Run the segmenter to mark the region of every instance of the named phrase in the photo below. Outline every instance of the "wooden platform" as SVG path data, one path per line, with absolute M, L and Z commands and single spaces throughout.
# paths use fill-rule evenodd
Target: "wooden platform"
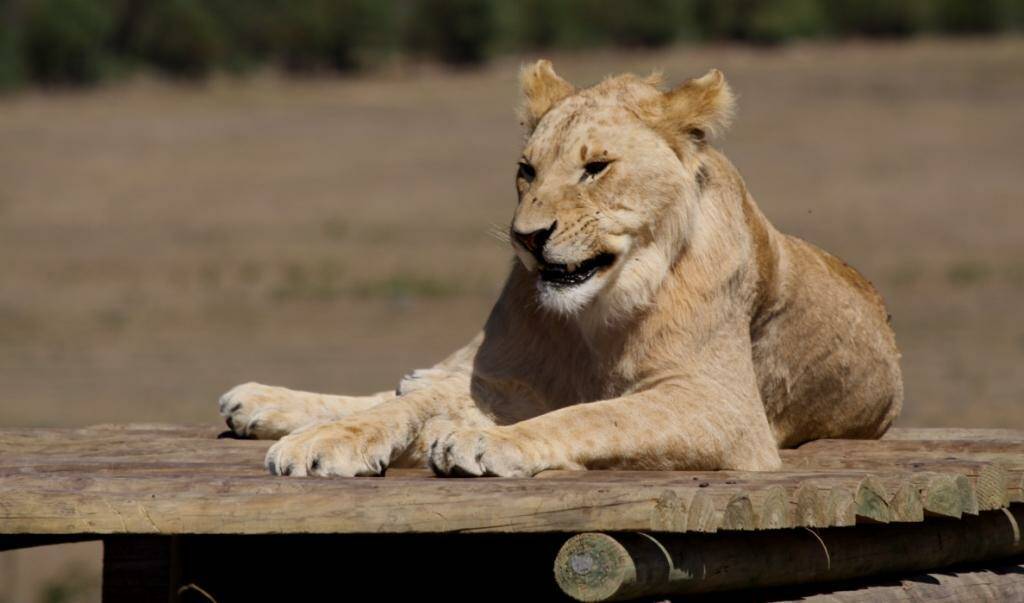
M 895 429 L 882 441 L 822 440 L 783 453 L 785 466 L 781 472 L 547 472 L 534 479 L 444 479 L 419 470 L 390 470 L 384 478 L 321 479 L 271 477 L 261 464 L 269 442 L 218 438 L 221 428 L 162 425 L 109 425 L 78 429 L 0 429 L 0 549 L 60 540 L 110 537 L 114 535 L 269 535 L 532 533 L 555 542 L 582 532 L 652 532 L 665 535 L 920 523 L 933 518 L 961 519 L 984 515 L 1024 501 L 1024 431 Z

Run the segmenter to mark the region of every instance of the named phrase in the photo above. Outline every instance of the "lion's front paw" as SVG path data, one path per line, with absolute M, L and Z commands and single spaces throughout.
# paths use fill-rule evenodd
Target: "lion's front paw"
M 530 477 L 546 468 L 539 463 L 535 455 L 529 454 L 527 447 L 505 428 L 499 427 L 491 427 L 480 429 L 455 429 L 439 436 L 430 444 L 429 463 L 434 472 L 440 475 L 463 476 Z
M 313 420 L 307 409 L 296 400 L 292 392 L 284 388 L 269 386 L 251 382 L 234 387 L 222 396 L 219 401 L 219 410 L 232 432 L 241 437 L 253 437 L 261 439 L 277 439 L 307 424 Z
M 307 475 L 352 477 L 382 475 L 388 466 L 394 448 L 390 436 L 384 428 L 363 422 L 346 421 L 309 426 L 283 438 L 270 448 L 266 456 L 265 465 L 272 475 L 303 476 Z

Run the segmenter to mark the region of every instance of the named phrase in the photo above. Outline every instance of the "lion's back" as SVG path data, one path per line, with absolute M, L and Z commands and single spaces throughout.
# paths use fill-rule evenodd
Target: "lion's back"
M 876 438 L 884 434 L 901 410 L 903 396 L 902 378 L 895 338 L 882 297 L 868 280 L 842 260 L 798 238 L 783 235 L 779 308 L 753 343 L 753 358 L 763 401 L 780 447 L 790 447 L 814 439 L 831 437 Z

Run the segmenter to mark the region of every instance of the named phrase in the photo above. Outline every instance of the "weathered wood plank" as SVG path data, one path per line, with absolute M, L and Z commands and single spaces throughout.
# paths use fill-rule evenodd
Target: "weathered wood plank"
M 814 440 L 801 445 L 796 449 L 803 449 L 823 447 L 833 447 L 851 450 L 876 449 L 881 448 L 894 451 L 910 451 L 924 449 L 952 451 L 1019 451 L 1024 450 L 1024 440 L 993 438 L 949 439 L 886 439 L 876 440 L 854 439 L 827 439 Z
M 547 478 L 535 480 L 499 479 L 459 480 L 428 477 L 417 471 L 385 478 L 321 479 L 284 479 L 270 476 L 132 475 L 27 473 L 10 472 L 0 479 L 0 533 L 215 533 L 318 532 L 329 533 L 473 531 L 577 531 L 591 529 L 694 531 L 792 526 L 790 510 L 782 504 L 801 482 L 810 481 L 840 502 L 831 508 L 832 525 L 852 525 L 857 515 L 856 494 L 865 476 L 805 473 L 788 480 L 776 474 L 749 474 L 745 480 L 733 479 L 715 483 L 672 478 L 610 481 Z M 741 492 L 752 503 L 748 511 L 727 510 Z
M 385 478 L 329 479 L 285 479 L 266 476 L 261 463 L 270 441 L 216 439 L 219 426 L 113 425 L 76 429 L 0 429 L 0 532 L 99 534 L 130 532 L 180 533 L 188 531 L 219 533 L 425 531 L 531 531 L 640 530 L 705 532 L 921 521 L 926 514 L 955 517 L 1001 506 L 1020 498 L 1024 470 L 1005 470 L 1005 461 L 1024 469 L 1024 444 L 1002 439 L 985 446 L 960 440 L 820 441 L 784 453 L 785 471 L 761 473 L 723 472 L 545 472 L 533 480 L 456 480 L 435 478 L 427 470 L 391 470 Z M 304 501 L 316 501 L 316 513 L 309 517 Z M 210 503 L 212 499 L 231 503 L 230 512 Z
M 930 570 L 960 563 L 972 563 L 1024 554 L 1018 526 L 1024 519 L 1024 506 L 1009 510 L 991 511 L 957 521 L 937 520 L 922 523 L 862 526 L 855 530 L 835 528 L 816 531 L 785 530 L 768 533 L 748 532 L 719 533 L 712 538 L 696 535 L 584 533 L 570 538 L 557 555 L 554 565 L 555 578 L 565 594 L 581 601 L 610 601 L 641 597 L 693 594 L 856 579 L 871 576 Z
M 980 428 L 892 428 L 884 435 L 883 440 L 929 440 L 934 441 L 943 440 L 1000 441 L 1024 443 L 1024 430 Z

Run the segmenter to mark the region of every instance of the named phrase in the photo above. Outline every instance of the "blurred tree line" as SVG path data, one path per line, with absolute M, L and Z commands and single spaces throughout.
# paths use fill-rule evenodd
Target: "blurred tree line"
M 200 78 L 214 70 L 240 71 L 270 63 L 292 72 L 367 70 L 396 54 L 437 60 L 454 65 L 477 65 L 496 53 L 553 48 L 581 48 L 602 46 L 657 47 L 679 40 L 702 41 L 729 40 L 760 44 L 777 44 L 800 38 L 901 37 L 927 33 L 959 35 L 1019 31 L 1024 27 L 1024 0 L 0 0 L 0 87 L 13 87 L 30 82 L 45 84 L 88 84 L 142 67 L 177 77 Z

